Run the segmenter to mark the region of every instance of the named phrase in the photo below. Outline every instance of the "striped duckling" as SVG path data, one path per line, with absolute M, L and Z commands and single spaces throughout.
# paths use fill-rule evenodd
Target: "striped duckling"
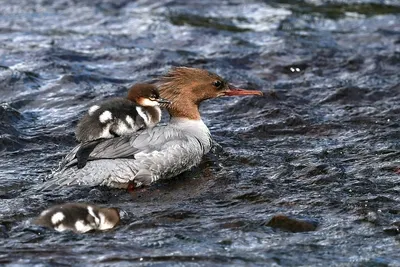
M 112 229 L 119 223 L 120 219 L 119 209 L 113 208 L 101 208 L 93 205 L 73 203 L 66 203 L 68 204 L 57 205 L 43 211 L 37 219 L 36 218 L 35 224 L 54 229 L 59 232 L 68 231 L 72 231 L 78 233 L 85 233 L 94 230 L 98 230 L 102 231 Z
M 97 105 L 92 106 L 84 117 L 78 123 L 76 131 L 76 139 L 80 142 L 86 142 L 106 138 L 111 138 L 125 135 L 129 135 L 141 129 L 152 128 L 161 120 L 161 111 L 159 105 L 162 103 L 169 104 L 169 101 L 161 98 L 157 89 L 153 84 L 136 84 L 130 88 L 127 98 L 113 98 Z

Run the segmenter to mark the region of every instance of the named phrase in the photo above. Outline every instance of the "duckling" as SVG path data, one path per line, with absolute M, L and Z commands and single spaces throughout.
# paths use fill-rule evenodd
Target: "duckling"
M 114 98 L 94 106 L 90 107 L 88 112 L 78 123 L 76 131 L 76 139 L 82 143 L 99 139 L 104 139 L 122 136 L 131 134 L 141 129 L 148 128 L 153 128 L 161 119 L 161 111 L 159 105 L 163 103 L 169 104 L 169 101 L 161 98 L 157 89 L 154 85 L 148 84 L 136 84 L 130 88 L 127 98 Z
M 68 204 L 57 205 L 43 211 L 35 221 L 35 224 L 54 229 L 59 232 L 61 232 L 69 230 L 78 233 L 85 233 L 94 230 L 98 230 L 102 231 L 112 229 L 119 223 L 120 219 L 119 210 L 116 208 L 102 208 L 87 204 L 71 203 L 66 203 Z

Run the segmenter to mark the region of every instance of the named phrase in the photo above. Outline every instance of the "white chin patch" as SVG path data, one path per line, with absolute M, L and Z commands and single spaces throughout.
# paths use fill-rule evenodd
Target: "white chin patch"
M 56 212 L 53 216 L 52 214 L 51 221 L 53 224 L 54 225 L 58 224 L 58 223 L 63 221 L 65 217 L 65 215 L 61 212 Z
M 100 106 L 96 105 L 92 106 L 91 106 L 88 111 L 89 115 L 92 116 L 94 112 L 100 108 Z
M 112 120 L 112 113 L 109 111 L 107 110 L 103 112 L 99 117 L 100 122 L 102 123 L 106 123 Z
M 153 101 L 146 98 L 144 98 L 140 103 L 141 106 L 157 106 L 160 104 L 157 101 Z

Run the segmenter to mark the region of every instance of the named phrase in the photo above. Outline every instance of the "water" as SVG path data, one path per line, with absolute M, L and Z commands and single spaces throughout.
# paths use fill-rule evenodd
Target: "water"
M 400 218 L 400 145 L 399 141 L 400 87 L 400 5 L 398 1 L 361 0 L 249 1 L 187 1 L 83 1 L 61 0 L 53 1 L 3 0 L 0 9 L 0 156 L 0 244 L 0 264 L 55 265 L 93 264 L 100 266 L 141 264 L 146 265 L 251 265 L 316 266 L 331 265 L 400 266 L 399 230 Z M 110 97 L 124 95 L 129 85 L 136 82 L 149 81 L 178 65 L 206 68 L 245 88 L 264 90 L 265 97 L 228 98 L 214 99 L 201 105 L 202 115 L 214 138 L 223 148 L 206 157 L 201 166 L 174 179 L 156 184 L 145 191 L 131 193 L 103 188 L 68 188 L 44 196 L 32 190 L 75 144 L 73 131 L 77 121 L 92 104 Z M 81 235 L 58 233 L 32 225 L 32 220 L 46 207 L 63 202 L 86 202 L 119 207 L 126 212 L 121 225 L 112 232 Z M 319 226 L 314 232 L 294 233 L 265 226 L 277 214 L 317 221 Z

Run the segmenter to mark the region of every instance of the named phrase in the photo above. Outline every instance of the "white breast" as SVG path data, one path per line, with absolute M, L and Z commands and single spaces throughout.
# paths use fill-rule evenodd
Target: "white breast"
M 204 149 L 204 154 L 208 153 L 211 148 L 211 137 L 210 132 L 208 128 L 204 123 L 202 120 L 194 120 L 179 118 L 172 118 L 169 124 L 175 127 L 176 127 L 184 132 L 185 132 L 194 137 L 201 143 Z

